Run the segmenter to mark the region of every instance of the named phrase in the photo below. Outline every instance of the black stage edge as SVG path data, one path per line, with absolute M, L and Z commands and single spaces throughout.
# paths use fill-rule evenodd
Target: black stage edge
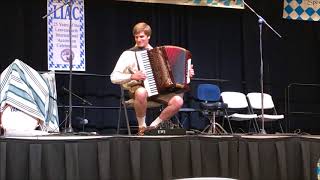
M 203 177 L 226 177 L 244 180 L 305 180 L 316 179 L 316 164 L 320 154 L 320 136 L 272 135 L 251 135 L 245 136 L 241 135 L 227 136 L 205 136 L 201 135 L 193 136 L 186 136 L 60 136 L 51 136 L 16 138 L 0 138 L 0 180 L 129 180 L 166 180 L 178 178 Z

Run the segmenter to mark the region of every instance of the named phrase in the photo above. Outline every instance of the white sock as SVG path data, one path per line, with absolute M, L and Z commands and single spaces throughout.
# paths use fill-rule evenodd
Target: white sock
M 137 117 L 138 125 L 140 127 L 146 127 L 145 118 L 147 117 L 145 116 L 141 117 Z
M 149 125 L 155 127 L 159 125 L 163 120 L 158 117 Z

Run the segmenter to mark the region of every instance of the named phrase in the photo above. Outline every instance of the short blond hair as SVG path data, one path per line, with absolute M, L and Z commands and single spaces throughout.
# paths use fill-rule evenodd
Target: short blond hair
M 132 31 L 133 35 L 135 35 L 141 32 L 144 32 L 147 36 L 151 36 L 152 31 L 150 26 L 146 23 L 145 22 L 142 22 L 138 23 L 134 26 Z

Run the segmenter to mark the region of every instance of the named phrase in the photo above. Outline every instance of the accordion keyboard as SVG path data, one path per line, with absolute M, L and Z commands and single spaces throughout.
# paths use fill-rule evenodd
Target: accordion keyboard
M 154 95 L 158 95 L 159 93 L 157 89 L 156 83 L 155 80 L 151 67 L 149 60 L 148 53 L 147 55 L 147 50 L 143 50 L 145 51 L 138 51 L 137 50 L 136 55 L 140 70 L 145 73 L 147 77 L 144 81 L 144 87 L 146 88 L 149 97 Z

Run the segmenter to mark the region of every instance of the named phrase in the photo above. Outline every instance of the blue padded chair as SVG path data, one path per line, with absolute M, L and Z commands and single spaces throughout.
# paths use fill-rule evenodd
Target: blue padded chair
M 227 132 L 221 125 L 216 122 L 216 116 L 220 116 L 224 111 L 227 107 L 227 104 L 220 101 L 221 97 L 221 93 L 220 89 L 217 85 L 211 84 L 199 84 L 197 90 L 197 99 L 201 101 L 200 103 L 200 107 L 203 114 L 209 119 L 210 123 L 210 124 L 206 126 L 203 132 L 207 132 L 206 131 L 210 134 L 227 134 Z M 228 121 L 231 132 L 232 134 L 232 129 L 229 121 Z

